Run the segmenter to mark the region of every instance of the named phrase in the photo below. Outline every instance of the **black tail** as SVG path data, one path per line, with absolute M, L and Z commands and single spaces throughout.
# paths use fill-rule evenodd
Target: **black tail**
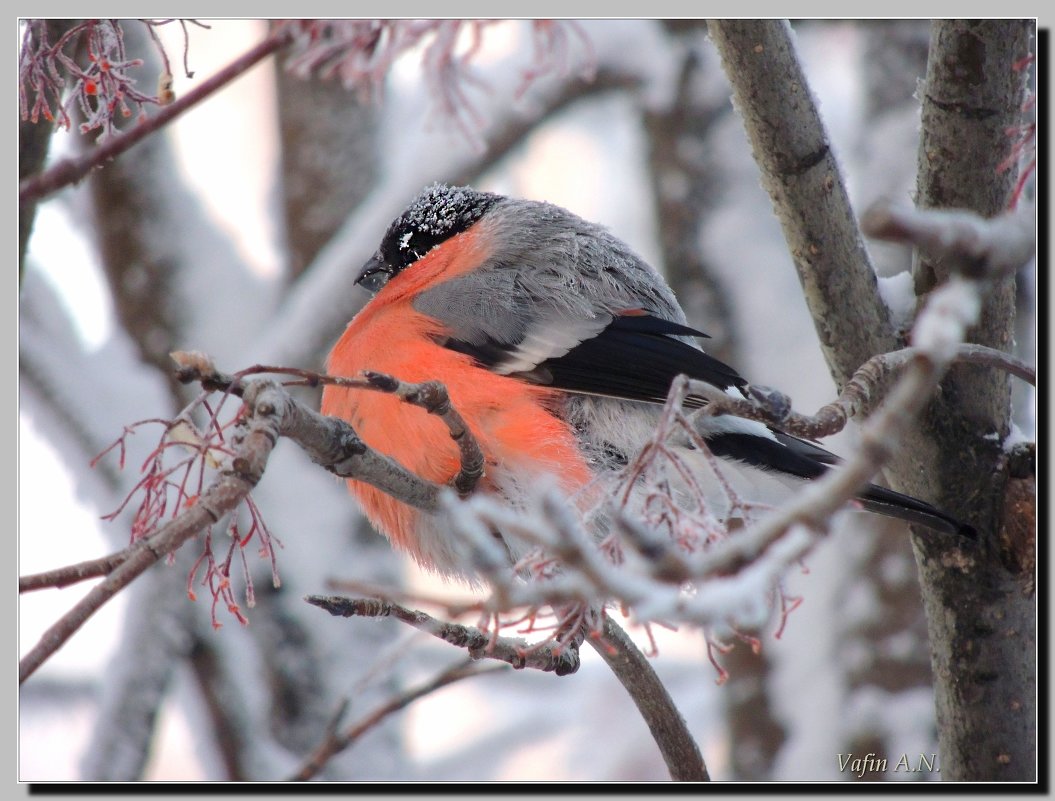
M 941 532 L 976 539 L 977 533 L 974 528 L 957 520 L 931 505 L 912 497 L 886 488 L 870 485 L 868 489 L 858 498 L 866 510 L 883 515 L 922 525 Z
M 708 446 L 715 455 L 744 462 L 762 469 L 791 475 L 808 480 L 818 479 L 840 461 L 835 455 L 812 443 L 771 428 L 772 438 L 748 433 L 720 433 L 707 436 Z M 976 539 L 976 531 L 928 503 L 886 488 L 871 485 L 857 497 L 867 511 L 922 525 L 941 532 Z

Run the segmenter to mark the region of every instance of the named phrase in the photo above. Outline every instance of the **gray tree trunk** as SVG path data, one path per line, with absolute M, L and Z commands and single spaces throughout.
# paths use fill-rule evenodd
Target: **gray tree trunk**
M 1032 589 L 1032 569 L 1023 575 L 1020 565 L 1029 564 L 1004 537 L 1010 523 L 1005 502 L 1009 471 L 1002 445 L 1010 427 L 1010 378 L 1000 371 L 954 366 L 921 423 L 929 444 L 922 470 L 897 469 L 906 489 L 933 498 L 977 527 L 983 547 L 951 562 L 946 545 L 932 538 L 914 537 L 931 637 L 943 778 L 964 781 L 1030 781 L 1036 778 L 1036 607 Z M 923 120 L 916 201 L 920 207 L 966 208 L 991 217 L 1007 208 L 1019 170 L 997 170 L 1012 148 L 1006 130 L 1022 122 L 1027 72 L 1014 67 L 1029 54 L 1034 26 L 1030 20 L 953 21 L 933 23 L 926 83 L 922 94 Z M 1015 280 L 1008 279 L 991 287 L 970 340 L 1010 352 L 1014 320 Z M 919 296 L 947 277 L 950 266 L 921 258 L 915 263 L 914 276 Z

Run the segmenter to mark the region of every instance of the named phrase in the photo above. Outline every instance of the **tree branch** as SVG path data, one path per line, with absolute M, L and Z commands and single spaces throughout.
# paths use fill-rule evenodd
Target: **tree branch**
M 659 748 L 674 781 L 709 781 L 710 777 L 705 763 L 697 745 L 664 685 L 659 679 L 649 662 L 621 628 L 610 617 L 606 616 L 601 638 L 588 637 L 587 641 L 599 654 L 623 685 L 639 710 Z
M 484 471 L 484 457 L 481 448 L 462 417 L 452 405 L 445 387 L 436 381 L 414 384 L 401 381 L 391 376 L 367 370 L 363 375 L 371 387 L 391 394 L 440 418 L 447 427 L 460 452 L 460 470 L 450 482 L 461 498 L 468 497 L 474 490 Z M 359 386 L 344 380 L 336 383 L 340 386 Z
M 929 629 L 944 777 L 962 780 L 1032 780 L 1035 776 L 1035 606 L 1022 592 L 1032 579 L 1017 572 L 1030 559 L 1000 560 L 1008 459 L 1002 448 L 1010 429 L 1010 384 L 1006 375 L 954 366 L 945 376 L 942 392 L 922 411 L 919 422 L 890 464 L 895 488 L 952 511 L 979 531 L 984 549 L 973 559 L 958 558 L 945 538 L 913 536 Z M 815 116 L 788 40 L 786 23 L 722 21 L 709 26 L 724 61 L 767 185 L 779 209 L 791 205 L 793 221 L 816 208 L 824 211 L 816 240 L 787 235 L 829 363 L 840 387 L 852 370 L 876 353 L 892 352 L 896 345 L 885 308 L 881 310 L 868 262 L 848 251 L 816 285 L 803 268 L 815 266 L 804 254 L 826 257 L 824 226 L 847 227 L 845 210 L 830 203 L 824 179 L 815 177 L 816 165 L 831 155 L 816 126 L 794 115 L 805 106 Z M 987 218 L 1008 207 L 1018 178 L 1008 131 L 1021 129 L 1032 20 L 942 20 L 932 24 L 927 80 L 920 91 L 923 107 L 917 176 L 917 206 L 967 209 Z M 969 338 L 975 343 L 1009 352 L 1014 315 L 1014 277 L 992 274 Z M 917 295 L 938 291 L 948 273 L 974 272 L 982 260 L 949 258 L 944 263 L 922 258 L 912 271 Z
M 501 637 L 470 626 L 441 621 L 419 610 L 412 610 L 392 602 L 372 599 L 351 599 L 338 596 L 320 596 L 312 595 L 304 600 L 327 611 L 333 616 L 392 617 L 457 647 L 466 649 L 472 659 L 492 659 L 512 665 L 516 669 L 532 669 L 564 676 L 576 672 L 579 666 L 579 656 L 576 649 L 566 648 L 535 647 L 521 638 Z
M 42 124 L 28 120 L 21 120 L 19 124 L 19 180 L 22 181 L 38 173 L 44 164 L 55 126 L 50 124 Z M 25 253 L 36 213 L 36 198 L 29 198 L 24 200 L 20 198 L 18 214 L 19 224 L 19 277 L 20 283 L 23 274 Z M 47 37 L 50 42 L 58 42 L 69 31 L 78 25 L 80 21 L 73 19 L 52 19 L 44 22 Z
M 1020 210 L 985 218 L 974 212 L 958 209 L 917 209 L 881 201 L 873 205 L 861 219 L 864 232 L 874 238 L 915 246 L 932 260 L 953 264 L 956 271 L 969 277 L 1009 277 L 1033 258 L 1036 248 L 1035 225 L 1035 208 L 1028 206 Z
M 957 368 L 952 370 L 923 420 L 926 436 L 917 437 L 897 466 L 906 491 L 958 510 L 983 533 L 992 558 L 950 569 L 934 542 L 913 538 L 929 629 L 943 777 L 960 781 L 1032 781 L 1037 777 L 1036 638 L 1036 600 L 1033 596 L 1036 524 L 1035 481 L 1009 481 L 1009 457 L 1002 447 L 1011 428 L 1011 387 L 1005 376 Z M 975 245 L 1002 238 L 988 221 L 962 227 L 958 214 L 936 216 L 930 210 L 962 209 L 987 219 L 1002 212 L 1014 202 L 1019 173 L 1012 136 L 1026 121 L 1027 84 L 1035 21 L 1026 19 L 949 20 L 932 22 L 926 82 L 920 87 L 921 131 L 917 160 L 917 205 L 923 213 L 915 219 L 914 236 L 934 225 L 960 246 L 952 253 L 921 252 L 914 259 L 913 274 L 917 295 L 942 282 L 950 271 L 995 260 Z M 1003 351 L 1013 349 L 1016 279 L 1010 269 L 989 289 L 970 340 Z M 1028 214 L 995 225 L 1015 237 L 1014 227 L 1031 225 Z M 930 249 L 935 238 L 927 234 L 918 244 Z M 985 231 L 976 241 L 971 226 Z
M 442 672 L 429 681 L 396 696 L 339 734 L 334 730 L 344 710 L 344 704 L 339 710 L 330 731 L 316 749 L 289 780 L 294 781 L 307 781 L 319 773 L 332 756 L 354 745 L 356 741 L 387 717 L 405 708 L 415 701 L 444 687 L 465 679 L 507 670 L 506 666 L 496 665 L 481 667 L 470 659 L 459 663 Z
M 102 606 L 158 560 L 177 549 L 186 541 L 215 523 L 241 503 L 260 479 L 267 461 L 280 433 L 279 405 L 270 385 L 262 382 L 255 385 L 257 392 L 250 393 L 248 421 L 240 442 L 234 442 L 234 454 L 215 482 L 201 495 L 196 503 L 148 537 L 139 541 L 129 548 L 127 557 L 63 617 L 45 632 L 40 641 L 19 663 L 19 682 L 23 682 L 53 654 Z
M 119 552 L 100 558 L 86 561 L 37 574 L 19 577 L 19 593 L 49 588 L 63 588 L 89 579 L 107 575 L 126 561 L 130 555 L 130 549 L 125 549 Z
M 156 561 L 217 521 L 240 504 L 259 480 L 271 450 L 280 436 L 287 436 L 303 448 L 315 462 L 338 475 L 369 482 L 399 500 L 426 511 L 438 510 L 441 488 L 420 479 L 389 458 L 369 449 L 346 422 L 323 416 L 297 402 L 272 381 L 242 382 L 242 374 L 267 368 L 252 368 L 234 377 L 217 372 L 209 359 L 198 354 L 178 353 L 178 379 L 183 382 L 200 381 L 204 387 L 244 397 L 250 427 L 237 444 L 229 466 L 195 503 L 153 534 L 116 554 L 20 579 L 20 591 L 63 586 L 105 574 L 106 579 L 49 630 L 20 664 L 20 681 L 28 677 L 78 629 L 93 613 Z M 407 384 L 375 372 L 362 379 L 332 378 L 289 369 L 293 373 L 344 386 L 392 393 L 442 418 L 462 452 L 462 467 L 452 483 L 459 494 L 468 495 L 482 474 L 483 455 L 460 415 L 451 407 L 444 388 L 437 383 Z
M 695 414 L 730 414 L 775 425 L 788 433 L 809 439 L 820 439 L 842 431 L 850 420 L 870 411 L 890 377 L 895 375 L 916 357 L 924 354 L 917 348 L 909 347 L 888 353 L 876 355 L 858 369 L 844 386 L 838 398 L 809 416 L 792 410 L 790 398 L 779 391 L 768 387 L 747 386 L 750 399 L 734 398 L 706 383 L 693 380 L 688 381 L 686 394 L 708 399 L 709 405 Z M 1021 360 L 1001 351 L 969 343 L 956 345 L 950 364 L 969 363 L 1007 372 L 1035 386 L 1036 370 Z
M 898 348 L 890 316 L 877 291 L 877 280 L 855 218 L 837 162 L 792 43 L 790 27 L 786 20 L 709 20 L 707 29 L 719 52 L 757 162 L 796 267 L 829 369 L 840 389 L 856 369 L 874 355 Z
M 20 181 L 19 190 L 19 205 L 38 200 L 82 179 L 92 170 L 117 157 L 195 105 L 226 85 L 265 58 L 280 49 L 290 41 L 290 30 L 284 27 L 275 30 L 269 37 L 245 53 L 222 70 L 155 114 L 124 133 L 113 137 L 79 157 L 63 159 L 45 171 Z
M 699 749 L 669 694 L 648 661 L 633 642 L 610 617 L 605 616 L 602 631 L 586 635 L 586 640 L 601 656 L 627 691 L 647 723 L 674 781 L 708 781 L 709 776 Z M 512 665 L 516 669 L 535 669 L 566 676 L 579 668 L 578 648 L 528 644 L 524 639 L 503 637 L 472 627 L 441 621 L 419 610 L 411 610 L 391 602 L 372 599 L 350 599 L 337 596 L 308 596 L 307 601 L 335 615 L 344 616 L 394 617 L 453 645 L 467 650 L 472 660 L 493 659 Z
M 544 523 L 533 522 L 530 537 L 560 561 L 563 570 L 544 581 L 501 586 L 501 608 L 617 599 L 643 620 L 682 620 L 703 626 L 729 617 L 729 583 L 735 574 L 751 569 L 774 577 L 807 552 L 827 526 L 830 518 L 856 496 L 897 450 L 958 352 L 958 342 L 977 317 L 979 291 L 1013 266 L 1005 260 L 994 260 L 992 271 L 978 277 L 976 265 L 968 270 L 975 278 L 957 278 L 934 292 L 912 331 L 914 346 L 901 374 L 883 403 L 862 427 L 859 449 L 838 468 L 805 487 L 792 502 L 728 538 L 689 553 L 663 542 L 632 520 L 617 516 L 616 523 L 627 543 L 634 546 L 640 561 L 625 559 L 617 567 L 605 559 L 591 540 L 579 532 L 558 502 L 541 500 Z M 947 553 L 964 562 L 981 560 L 986 553 L 984 545 L 973 545 L 966 539 L 939 538 Z M 492 510 L 479 510 L 480 522 L 515 531 L 517 522 Z M 670 402 L 676 404 L 692 391 L 688 381 L 681 381 L 673 387 Z M 689 598 L 678 590 L 686 582 L 695 582 L 698 591 Z M 702 452 L 707 445 L 697 436 L 690 441 Z M 768 564 L 759 560 L 772 551 Z
M 172 355 L 180 365 L 176 376 L 182 383 L 200 382 L 204 388 L 240 395 L 244 392 L 243 378 L 260 373 L 295 375 L 302 378 L 304 383 L 313 387 L 322 384 L 391 394 L 440 418 L 458 445 L 461 458 L 459 473 L 450 481 L 461 498 L 470 494 L 483 473 L 484 459 L 479 444 L 469 430 L 463 418 L 451 404 L 445 388 L 439 382 L 409 383 L 381 373 L 367 372 L 362 378 L 336 377 L 299 369 L 256 365 L 229 376 L 218 371 L 208 357 L 196 352 L 177 352 Z M 369 482 L 398 500 L 420 509 L 431 512 L 438 509 L 440 488 L 412 474 L 394 460 L 367 447 L 348 423 L 338 419 L 321 415 L 280 390 L 283 397 L 282 435 L 293 439 L 314 461 L 338 476 Z

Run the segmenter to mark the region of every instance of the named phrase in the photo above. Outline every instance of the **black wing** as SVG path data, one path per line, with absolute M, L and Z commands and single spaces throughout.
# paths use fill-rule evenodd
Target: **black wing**
M 566 391 L 660 403 L 664 401 L 674 379 L 681 373 L 709 383 L 724 391 L 744 387 L 748 383 L 732 368 L 691 345 L 672 337 L 679 336 L 707 337 L 703 333 L 684 325 L 649 315 L 639 313 L 612 316 L 600 330 L 596 327 L 577 343 L 569 342 L 560 330 L 551 333 L 549 340 L 564 343 L 564 347 L 554 347 L 555 355 L 544 358 L 536 337 L 533 358 L 525 360 L 521 343 L 506 345 L 489 340 L 476 344 L 452 338 L 445 341 L 445 347 L 470 355 L 486 368 Z M 551 321 L 550 326 L 559 327 L 561 321 Z M 698 399 L 693 405 L 703 405 Z

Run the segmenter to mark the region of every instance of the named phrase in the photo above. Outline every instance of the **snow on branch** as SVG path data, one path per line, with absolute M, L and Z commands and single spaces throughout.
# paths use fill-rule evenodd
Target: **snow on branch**
M 1031 206 L 991 218 L 984 218 L 970 211 L 946 209 L 917 209 L 881 201 L 872 206 L 861 219 L 862 229 L 873 238 L 912 245 L 919 248 L 932 258 L 954 261 L 960 274 L 968 278 L 995 279 L 1012 275 L 1032 259 L 1035 252 L 1035 209 Z
M 481 451 L 439 383 L 409 384 L 379 373 L 340 379 L 299 370 L 256 366 L 227 377 L 201 354 L 177 353 L 179 380 L 200 382 L 205 391 L 242 396 L 244 403 L 234 421 L 222 427 L 211 409 L 205 436 L 190 423 L 187 411 L 169 424 L 139 486 L 146 496 L 133 527 L 134 541 L 125 552 L 23 580 L 22 591 L 105 575 L 106 579 L 44 636 L 19 667 L 24 680 L 93 613 L 150 565 L 198 533 L 206 532 L 249 497 L 279 436 L 291 437 L 319 464 L 339 475 L 369 482 L 399 500 L 427 512 L 449 511 L 453 535 L 465 539 L 493 593 L 483 608 L 491 615 L 527 608 L 526 620 L 551 608 L 559 618 L 556 633 L 547 638 L 563 648 L 578 631 L 598 629 L 587 611 L 616 601 L 641 621 L 679 621 L 736 633 L 736 624 L 761 625 L 775 596 L 784 614 L 797 603 L 781 591 L 781 577 L 827 529 L 830 518 L 854 497 L 886 461 L 950 365 L 962 352 L 964 332 L 977 318 L 982 287 L 1031 258 L 1033 231 L 1021 213 L 991 220 L 937 211 L 896 210 L 884 205 L 866 214 L 866 229 L 879 235 L 916 242 L 953 261 L 954 278 L 932 294 L 914 326 L 912 348 L 895 356 L 903 371 L 887 398 L 862 429 L 860 449 L 839 468 L 806 488 L 792 503 L 768 515 L 732 490 L 681 405 L 697 387 L 687 381 L 676 381 L 654 440 L 627 466 L 620 485 L 598 499 L 590 518 L 605 533 L 598 543 L 552 488 L 540 486 L 527 510 L 511 510 L 492 497 L 477 495 L 463 503 L 366 446 L 346 422 L 320 415 L 296 401 L 272 380 L 246 379 L 261 372 L 292 374 L 300 384 L 330 383 L 393 394 L 442 418 L 461 450 L 461 469 L 452 484 L 462 498 L 470 495 L 483 470 Z M 692 473 L 668 445 L 679 436 L 710 460 L 729 512 L 746 527 L 732 536 L 718 522 Z M 236 543 L 243 545 L 255 534 L 274 562 L 273 543 L 253 506 L 253 525 L 244 539 L 232 522 L 232 548 L 222 565 L 213 561 L 207 533 L 208 575 L 215 602 L 223 597 L 238 617 L 227 579 Z M 534 544 L 535 549 L 510 571 L 489 533 L 497 528 Z M 792 420 L 782 399 L 757 392 L 760 408 L 784 422 Z M 166 467 L 162 458 L 171 447 L 190 446 L 194 457 Z M 693 414 L 728 414 L 730 404 L 719 400 Z M 166 491 L 177 489 L 173 520 L 161 523 L 169 509 Z M 223 458 L 211 484 L 204 480 L 206 463 Z M 629 504 L 633 486 L 646 485 L 643 499 Z M 196 484 L 191 483 L 193 464 L 199 462 Z M 232 424 L 235 432 L 228 440 L 222 432 Z
M 259 480 L 279 434 L 280 421 L 276 413 L 280 407 L 267 384 L 258 384 L 257 395 L 247 402 L 247 413 L 243 418 L 243 425 L 231 442 L 232 447 L 229 459 L 212 484 L 190 504 L 186 504 L 174 518 L 129 546 L 125 559 L 115 560 L 117 566 L 71 610 L 45 632 L 40 641 L 19 663 L 20 684 L 53 654 L 101 607 L 157 561 L 174 551 L 195 535 L 208 530 L 241 504 Z
M 224 68 L 179 99 L 163 98 L 169 101 L 153 116 L 142 115 L 138 122 L 126 131 L 109 137 L 103 143 L 80 156 L 62 159 L 41 173 L 29 176 L 19 183 L 19 202 L 23 203 L 42 198 L 83 179 L 93 169 L 101 166 L 120 155 L 167 124 L 173 119 L 223 87 L 287 43 L 288 31 L 279 29 Z M 152 100 L 160 104 L 161 100 L 136 93 L 133 99 L 140 103 Z M 88 92 L 88 77 L 80 79 Z M 120 102 L 121 95 L 115 94 L 115 103 Z M 168 90 L 163 86 L 160 90 L 162 95 Z M 123 91 L 115 88 L 115 93 Z
M 179 364 L 176 378 L 185 383 L 198 382 L 207 390 L 242 395 L 256 382 L 245 383 L 247 376 L 264 373 L 296 376 L 288 385 L 318 386 L 323 384 L 381 392 L 391 394 L 436 416 L 444 423 L 459 448 L 462 466 L 450 484 L 461 497 L 470 494 L 483 472 L 483 454 L 460 414 L 451 405 L 445 388 L 437 382 L 407 383 L 381 373 L 367 372 L 360 378 L 335 377 L 298 369 L 256 365 L 231 375 L 220 373 L 207 356 L 192 351 L 172 354 Z M 276 412 L 281 418 L 280 434 L 293 440 L 318 464 L 337 475 L 370 483 L 402 502 L 427 512 L 439 510 L 441 488 L 410 473 L 397 462 L 367 447 L 348 423 L 336 418 L 323 416 L 299 402 L 272 383 L 271 388 L 282 405 Z
M 811 415 L 802 414 L 793 410 L 790 398 L 775 388 L 752 384 L 745 388 L 751 399 L 734 398 L 706 383 L 685 379 L 687 393 L 709 400 L 708 408 L 695 414 L 722 412 L 775 425 L 785 432 L 808 439 L 821 439 L 842 431 L 850 420 L 867 413 L 874 405 L 888 378 L 895 375 L 921 352 L 915 346 L 874 356 L 858 369 L 846 383 L 838 398 Z M 971 364 L 1005 371 L 1034 386 L 1036 382 L 1036 370 L 1019 358 L 999 350 L 971 343 L 961 343 L 956 347 L 951 363 Z

